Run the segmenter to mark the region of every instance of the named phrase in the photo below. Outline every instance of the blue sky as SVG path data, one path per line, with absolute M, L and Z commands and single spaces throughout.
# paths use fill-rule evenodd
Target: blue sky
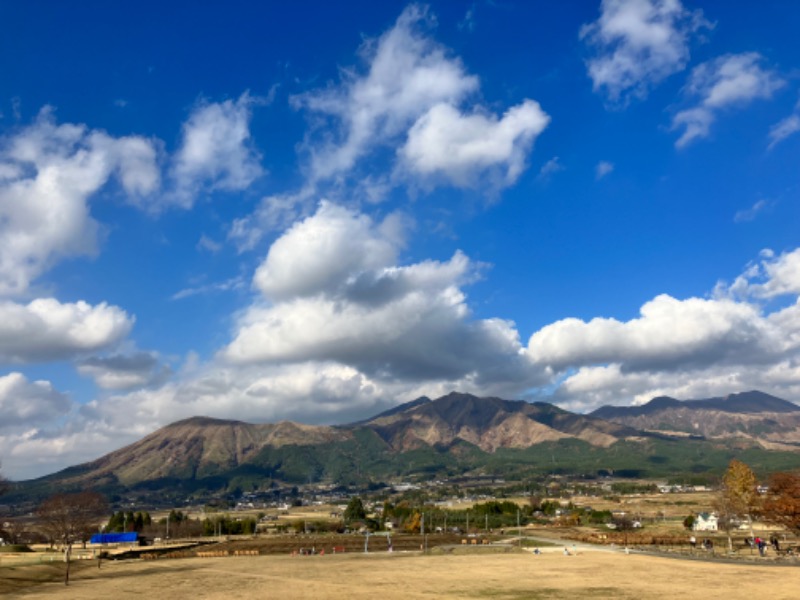
M 664 0 L 609 0 L 602 2 L 244 2 L 154 3 L 4 3 L 0 8 L 0 456 L 6 476 L 32 477 L 99 456 L 178 419 L 200 414 L 251 421 L 348 422 L 424 394 L 433 397 L 452 390 L 549 401 L 583 413 L 604 404 L 638 404 L 660 394 L 693 399 L 756 388 L 800 402 L 800 168 L 800 48 L 795 41 L 800 9 L 794 2 L 767 2 L 756 9 L 741 3 Z

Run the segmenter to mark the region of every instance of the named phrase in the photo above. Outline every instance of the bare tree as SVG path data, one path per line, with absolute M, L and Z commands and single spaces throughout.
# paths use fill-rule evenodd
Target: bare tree
M 73 543 L 79 542 L 86 543 L 93 533 L 97 531 L 101 521 L 108 512 L 108 507 L 104 497 L 98 493 L 87 491 L 73 494 L 57 494 L 44 501 L 38 508 L 36 512 L 40 527 L 47 537 L 53 542 L 57 542 L 63 545 L 66 565 L 65 576 L 65 585 L 69 585 L 70 561 Z
M 0 536 L 10 544 L 18 544 L 22 543 L 22 538 L 26 531 L 27 530 L 25 521 L 20 518 L 8 518 L 0 522 Z
M 0 523 L 0 537 L 9 541 L 9 543 L 16 543 L 16 539 L 15 532 L 11 525 L 11 521 Z M 7 492 L 9 486 L 7 480 L 0 473 L 0 497 Z
M 628 551 L 628 535 L 634 528 L 634 521 L 627 515 L 623 514 L 618 516 L 613 517 L 611 522 L 614 526 L 615 530 L 623 533 L 626 552 Z
M 741 514 L 734 504 L 729 495 L 721 491 L 714 500 L 713 506 L 718 518 L 718 527 L 726 533 L 729 553 L 733 551 L 732 530 L 738 527 L 740 514 Z

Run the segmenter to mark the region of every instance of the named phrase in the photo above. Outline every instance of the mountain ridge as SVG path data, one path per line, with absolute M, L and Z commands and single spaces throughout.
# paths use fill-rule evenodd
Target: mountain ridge
M 756 391 L 742 397 L 725 396 L 726 407 L 744 407 L 752 412 L 739 413 L 716 410 L 720 399 L 684 402 L 666 397 L 656 398 L 643 407 L 615 408 L 607 419 L 597 417 L 604 409 L 583 416 L 548 403 L 510 400 L 454 392 L 433 400 L 424 396 L 350 425 L 309 425 L 288 421 L 261 424 L 199 416 L 171 423 L 138 441 L 86 463 L 25 483 L 30 489 L 95 487 L 110 490 L 139 489 L 205 489 L 239 485 L 260 486 L 266 481 L 298 482 L 327 481 L 343 483 L 380 480 L 416 473 L 517 472 L 545 468 L 540 462 L 561 455 L 567 457 L 562 468 L 600 470 L 609 465 L 623 465 L 628 472 L 647 472 L 648 455 L 657 456 L 658 464 L 665 464 L 663 455 L 677 452 L 677 445 L 688 439 L 741 440 L 736 447 L 800 452 L 800 407 L 789 410 L 791 403 Z M 697 473 L 709 468 L 703 452 L 723 456 L 729 446 L 711 446 L 692 454 Z M 758 398 L 766 400 L 764 407 L 784 412 L 756 411 Z M 708 427 L 695 427 L 700 414 Z M 689 438 L 675 434 L 681 432 L 695 434 Z
M 800 406 L 787 401 L 756 390 L 707 399 L 682 401 L 664 396 L 658 397 L 641 406 L 631 407 L 603 406 L 589 414 L 595 417 L 649 432 L 676 433 L 680 432 L 703 436 L 710 439 L 741 438 L 757 441 L 764 447 L 778 448 L 782 445 L 800 445 Z
M 603 406 L 589 413 L 593 416 L 604 419 L 620 416 L 637 416 L 649 414 L 655 411 L 681 407 L 696 409 L 718 410 L 724 412 L 749 413 L 760 413 L 767 412 L 778 413 L 783 412 L 788 413 L 800 411 L 800 406 L 790 402 L 756 390 L 734 393 L 721 397 L 693 400 L 680 400 L 667 396 L 659 396 L 640 406 Z

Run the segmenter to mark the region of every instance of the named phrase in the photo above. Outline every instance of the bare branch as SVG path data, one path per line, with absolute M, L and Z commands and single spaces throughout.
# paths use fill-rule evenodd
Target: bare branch
M 69 584 L 69 570 L 71 549 L 74 542 L 86 542 L 93 533 L 97 531 L 103 518 L 108 512 L 108 507 L 104 497 L 98 493 L 88 491 L 72 494 L 59 494 L 51 497 L 43 502 L 36 511 L 40 526 L 44 534 L 53 542 L 58 542 L 64 545 L 65 559 L 67 567 L 65 573 L 65 584 Z

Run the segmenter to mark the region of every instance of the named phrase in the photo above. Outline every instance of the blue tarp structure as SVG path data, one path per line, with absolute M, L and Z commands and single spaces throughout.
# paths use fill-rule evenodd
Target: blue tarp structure
M 91 538 L 90 543 L 95 544 L 131 543 L 135 543 L 138 542 L 138 533 L 134 532 L 127 532 L 125 533 L 114 533 L 94 534 Z

